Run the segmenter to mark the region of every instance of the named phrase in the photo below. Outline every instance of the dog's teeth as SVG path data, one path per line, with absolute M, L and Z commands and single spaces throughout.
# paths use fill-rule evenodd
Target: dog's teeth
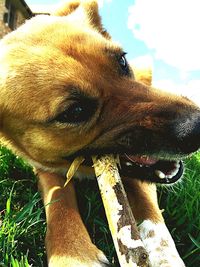
M 164 179 L 166 177 L 164 173 L 163 172 L 159 170 L 155 170 L 155 174 L 161 179 Z
M 150 165 L 143 165 L 147 168 L 150 168 Z
M 174 177 L 174 175 L 167 175 L 166 178 L 170 179 Z
M 141 159 L 145 159 L 148 160 L 149 158 L 149 156 L 145 155 L 143 155 L 142 154 Z
M 127 166 L 131 166 L 134 165 L 130 162 L 125 162 L 125 165 Z
M 178 163 L 177 162 L 174 166 L 177 168 L 173 170 L 170 174 L 166 175 L 166 179 L 167 178 L 171 179 L 172 178 L 178 173 L 180 168 L 180 164 Z
M 180 165 L 177 161 L 174 165 L 175 168 L 178 169 L 180 168 Z

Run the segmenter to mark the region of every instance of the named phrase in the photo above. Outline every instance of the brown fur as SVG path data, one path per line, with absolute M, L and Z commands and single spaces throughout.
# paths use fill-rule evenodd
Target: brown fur
M 0 70 L 0 124 L 1 140 L 10 148 L 30 161 L 39 170 L 39 186 L 43 194 L 44 203 L 57 199 L 61 200 L 46 206 L 47 222 L 47 234 L 46 243 L 49 266 L 94 266 L 94 260 L 103 266 L 99 251 L 91 242 L 88 234 L 81 220 L 78 210 L 72 183 L 66 188 L 62 188 L 64 181 L 60 175 L 50 173 L 59 171 L 69 166 L 70 161 L 63 159 L 85 148 L 93 150 L 116 146 L 117 135 L 125 131 L 139 126 L 156 133 L 155 143 L 158 148 L 164 145 L 168 146 L 167 140 L 163 145 L 162 139 L 170 120 L 192 113 L 199 112 L 197 107 L 187 99 L 162 92 L 149 87 L 151 75 L 136 74 L 137 82 L 131 75 L 127 76 L 121 75 L 119 66 L 116 59 L 123 51 L 118 45 L 112 42 L 107 32 L 103 29 L 95 1 L 75 1 L 65 5 L 56 12 L 56 16 L 34 18 L 16 31 L 10 34 L 1 41 Z M 139 220 L 150 219 L 156 222 L 163 221 L 157 202 L 155 186 L 128 178 L 125 181 L 135 217 Z M 72 92 L 76 93 L 80 91 L 91 98 L 97 99 L 98 105 L 95 115 L 85 123 L 77 126 L 52 121 L 56 116 L 67 109 L 74 101 L 71 96 Z M 140 133 L 136 133 L 134 138 L 141 138 Z M 168 110 L 168 116 L 161 115 Z

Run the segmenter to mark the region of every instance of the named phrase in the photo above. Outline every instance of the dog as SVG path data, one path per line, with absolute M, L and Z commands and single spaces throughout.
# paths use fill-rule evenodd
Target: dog
M 82 156 L 86 159 L 77 172 L 77 176 L 94 176 L 90 163 L 91 155 L 119 154 L 121 163 L 121 174 L 135 218 L 139 222 L 143 221 L 139 226 L 140 235 L 149 254 L 149 267 L 181 267 L 185 266 L 178 253 L 158 207 L 155 183 L 171 184 L 183 175 L 183 165 L 181 159 L 198 150 L 200 146 L 200 109 L 187 98 L 163 92 L 150 86 L 150 78 L 137 75 L 129 66 L 122 48 L 111 40 L 109 33 L 103 28 L 96 1 L 95 0 L 67 2 L 51 16 L 40 15 L 31 19 L 16 30 L 3 38 L 0 43 L 0 128 L 1 140 L 16 153 L 29 161 L 35 168 L 38 175 L 38 181 L 45 206 L 47 223 L 46 246 L 49 267 L 97 267 L 110 265 L 102 252 L 92 243 L 78 211 L 73 182 L 69 183 L 67 187 L 63 187 L 65 181 L 63 175 L 76 157 Z

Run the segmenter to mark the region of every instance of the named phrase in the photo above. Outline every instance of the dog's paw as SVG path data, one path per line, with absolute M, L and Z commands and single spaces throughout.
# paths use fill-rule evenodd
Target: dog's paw
M 149 220 L 145 220 L 139 227 L 140 235 L 146 249 L 149 254 L 150 266 L 153 267 L 184 267 L 185 265 L 181 258 L 180 257 L 177 251 L 173 240 L 165 224 L 164 223 L 160 223 L 156 224 Z
M 99 250 L 95 247 L 95 249 L 84 255 L 79 255 L 78 250 L 76 256 L 67 255 L 63 256 L 54 255 L 50 257 L 48 265 L 48 267 L 94 267 L 106 267 L 110 266 L 110 264 L 103 252 Z

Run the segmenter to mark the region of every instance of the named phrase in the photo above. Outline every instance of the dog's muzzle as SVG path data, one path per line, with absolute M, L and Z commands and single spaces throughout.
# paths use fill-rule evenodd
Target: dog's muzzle
M 188 115 L 178 120 L 172 120 L 167 126 L 164 133 L 162 132 L 139 128 L 131 130 L 121 135 L 117 142 L 122 147 L 127 151 L 121 158 L 121 174 L 129 177 L 133 177 L 157 183 L 170 184 L 175 182 L 180 179 L 184 171 L 184 167 L 180 158 L 185 157 L 198 150 L 200 146 L 200 113 L 198 110 L 195 114 L 193 111 L 192 115 Z

